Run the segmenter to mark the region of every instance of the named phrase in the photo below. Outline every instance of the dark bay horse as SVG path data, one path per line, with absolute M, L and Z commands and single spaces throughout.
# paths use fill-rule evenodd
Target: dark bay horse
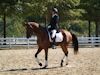
M 29 22 L 25 23 L 25 25 L 27 29 L 27 36 L 28 38 L 32 36 L 33 35 L 33 31 L 37 37 L 37 41 L 38 49 L 35 55 L 36 60 L 41 67 L 42 65 L 42 63 L 40 63 L 38 57 L 37 56 L 44 48 L 45 54 L 45 64 L 43 68 L 46 68 L 48 65 L 48 49 L 51 45 L 51 41 L 50 43 L 48 35 L 46 28 L 45 28 L 41 26 L 37 23 L 33 22 Z M 77 54 L 78 52 L 78 41 L 76 36 L 68 31 L 64 30 L 65 29 L 60 29 L 61 34 L 62 32 L 63 37 L 63 41 L 55 44 L 61 46 L 63 53 L 64 51 L 64 56 L 61 60 L 61 64 L 59 65 L 63 66 L 63 61 L 66 56 L 66 65 L 68 65 L 68 59 L 67 61 L 68 55 L 68 46 L 70 43 L 71 41 L 73 44 L 74 50 L 74 54 Z

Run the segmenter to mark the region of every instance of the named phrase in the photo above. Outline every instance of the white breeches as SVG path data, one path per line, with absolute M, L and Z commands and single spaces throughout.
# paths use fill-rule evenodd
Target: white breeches
M 56 32 L 58 32 L 54 29 L 53 31 L 52 29 L 52 37 L 53 39 L 56 35 Z

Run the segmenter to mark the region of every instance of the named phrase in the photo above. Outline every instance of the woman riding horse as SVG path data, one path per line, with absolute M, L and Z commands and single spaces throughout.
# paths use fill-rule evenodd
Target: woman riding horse
M 29 22 L 25 23 L 25 26 L 28 26 L 26 27 L 27 29 L 27 37 L 31 37 L 33 35 L 33 31 L 35 33 L 37 37 L 37 41 L 38 49 L 35 55 L 35 57 L 39 65 L 42 66 L 42 62 L 41 64 L 40 62 L 37 56 L 38 56 L 38 55 L 44 48 L 45 54 L 45 64 L 43 68 L 46 68 L 48 65 L 48 49 L 51 45 L 52 44 L 49 40 L 49 38 L 48 34 L 47 29 L 41 26 L 37 23 L 33 22 Z M 61 46 L 63 53 L 64 51 L 64 56 L 61 60 L 61 66 L 63 66 L 63 61 L 66 56 L 67 63 L 66 61 L 66 66 L 68 63 L 68 59 L 67 61 L 68 55 L 68 46 L 70 43 L 71 41 L 73 44 L 74 50 L 74 54 L 77 54 L 78 52 L 78 41 L 76 36 L 68 31 L 64 30 L 65 29 L 60 29 L 61 34 L 62 32 L 63 37 L 63 41 L 55 44 Z
M 55 40 L 55 36 L 58 29 L 59 29 L 58 24 L 59 20 L 58 9 L 57 8 L 53 8 L 52 11 L 52 16 L 49 26 L 51 27 L 49 29 L 51 33 L 52 31 L 52 40 L 53 40 L 52 44 L 52 48 L 55 49 L 56 47 L 55 42 L 56 44 Z

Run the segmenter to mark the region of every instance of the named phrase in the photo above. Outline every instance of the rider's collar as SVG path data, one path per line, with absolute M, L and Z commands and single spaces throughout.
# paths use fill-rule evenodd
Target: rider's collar
M 55 13 L 55 14 L 52 15 L 52 17 L 59 15 Z

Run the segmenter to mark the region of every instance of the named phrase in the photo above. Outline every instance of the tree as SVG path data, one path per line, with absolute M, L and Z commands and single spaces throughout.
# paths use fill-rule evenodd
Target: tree
M 0 15 L 4 16 L 3 17 L 4 29 L 4 38 L 6 38 L 6 18 L 9 14 L 9 16 L 14 12 L 15 8 L 14 8 L 17 3 L 17 0 L 1 0 L 0 3 Z
M 100 0 L 81 0 L 80 3 L 80 5 L 78 7 L 85 10 L 85 13 L 82 13 L 82 14 L 84 18 L 84 19 L 89 21 L 89 25 L 91 21 L 94 21 L 96 25 L 96 30 L 95 28 L 96 32 L 97 33 L 95 33 L 97 37 L 99 33 L 99 31 L 98 27 L 99 29 L 98 25 L 99 27 L 100 15 Z M 90 27 L 90 25 L 88 26 Z M 91 28 L 89 28 L 89 29 L 90 29 Z
M 1 4 L 0 8 L 1 8 L 0 10 L 3 9 L 5 6 L 6 8 L 5 7 L 6 11 L 6 17 L 10 17 L 11 20 L 13 15 L 16 18 L 17 16 L 17 19 L 15 20 L 17 20 L 19 21 L 14 21 L 14 22 L 18 22 L 20 21 L 19 20 L 32 21 L 41 22 L 41 23 L 45 22 L 45 18 L 47 23 L 47 20 L 49 23 L 50 11 L 53 7 L 57 7 L 59 11 L 60 19 L 60 23 L 61 23 L 65 22 L 64 26 L 66 27 L 68 26 L 66 22 L 70 22 L 69 23 L 72 24 L 71 22 L 73 22 L 75 20 L 79 20 L 81 16 L 82 16 L 84 15 L 79 12 L 85 12 L 81 9 L 77 9 L 76 6 L 78 6 L 80 2 L 80 0 L 8 0 L 10 1 L 5 0 L 3 1 L 1 1 L 0 6 Z M 0 12 L 3 17 L 4 14 L 3 13 L 4 11 L 1 12 L 1 10 Z M 77 25 L 75 24 L 72 26 Z M 76 26 L 74 27 L 78 28 Z

